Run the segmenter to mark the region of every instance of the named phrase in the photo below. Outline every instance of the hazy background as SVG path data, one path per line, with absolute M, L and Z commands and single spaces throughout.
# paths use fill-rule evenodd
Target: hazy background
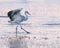
M 33 29 L 36 32 L 36 30 L 38 31 L 43 31 L 43 26 L 45 26 L 45 28 L 44 29 L 48 31 L 53 30 L 53 31 L 60 31 L 59 28 L 60 28 L 60 0 L 0 0 L 0 16 L 7 16 L 7 12 L 14 9 L 25 8 L 23 9 L 22 14 L 25 14 L 23 13 L 24 12 L 24 10 L 28 10 L 30 12 L 31 15 L 29 17 L 28 21 L 26 23 L 30 24 L 31 26 L 34 26 L 34 29 Z M 4 24 L 8 23 L 8 20 L 6 18 L 0 18 L 0 25 L 2 22 Z M 35 29 L 36 26 L 37 26 L 36 30 Z M 45 25 L 47 25 L 47 26 L 45 26 Z M 1 27 L 3 29 L 3 27 Z M 49 27 L 51 27 L 50 29 Z M 53 29 L 52 27 L 54 27 Z M 46 27 L 47 29 L 45 29 Z M 42 26 L 42 29 L 41 29 Z M 44 24 L 46 24 L 44 25 Z M 31 27 L 29 26 L 29 27 Z M 4 23 L 5 22 L 5 23 Z M 30 29 L 31 29 L 31 28 Z M 38 28 L 39 28 L 39 29 Z M 48 30 L 47 29 L 48 29 Z M 45 32 L 45 31 L 44 32 Z
M 21 13 L 23 15 L 24 15 L 24 11 L 27 10 L 28 10 L 31 15 L 30 15 L 28 20 L 26 22 L 22 22 L 25 23 L 21 26 L 26 30 L 28 31 L 32 34 L 25 34 L 28 35 L 27 37 L 29 37 L 28 41 L 27 39 L 26 42 L 24 42 L 25 38 L 23 41 L 23 39 L 21 40 L 25 43 L 27 43 L 28 48 L 38 48 L 36 47 L 41 48 L 60 48 L 60 0 L 0 0 L 0 16 L 7 16 L 7 12 L 14 9 L 24 8 Z M 10 25 L 12 24 L 8 22 L 9 20 L 9 18 L 8 17 L 4 18 L 6 17 L 0 17 L 0 36 L 5 36 L 3 37 L 8 36 L 6 37 L 12 36 L 12 37 L 16 35 L 15 32 L 16 34 L 16 25 Z M 3 48 L 7 48 L 5 46 L 7 45 L 7 41 L 6 43 L 7 39 L 3 38 L 5 39 L 0 40 L 1 44 L 0 42 L 0 46 Z M 26 35 L 24 34 L 25 32 L 24 31 L 19 28 L 21 27 L 18 27 L 18 35 L 22 35 L 20 34 Z M 16 45 L 14 42 L 13 46 L 15 44 Z M 19 42 L 18 43 L 19 45 Z
M 31 14 L 35 13 L 35 15 L 44 16 L 53 16 L 53 17 L 57 16 L 55 17 L 60 16 L 60 12 L 59 14 L 60 10 L 60 0 L 0 0 L 0 8 L 1 12 L 0 10 L 0 15 L 6 15 L 6 12 L 10 10 L 11 9 L 18 8 L 22 8 L 20 7 L 31 9 L 29 10 L 33 13 Z M 36 10 L 37 10 L 37 11 L 36 12 Z
M 43 20 L 44 18 L 47 22 L 48 19 L 48 21 L 52 21 L 55 22 L 55 21 L 59 23 L 60 23 L 59 21 L 60 19 L 60 0 L 0 0 L 0 15 L 2 16 L 3 15 L 4 16 L 8 14 L 6 13 L 10 10 L 15 9 L 19 8 L 18 9 L 22 7 L 23 8 L 26 10 L 29 10 L 32 15 L 30 16 L 40 16 L 40 18 L 38 18 Z

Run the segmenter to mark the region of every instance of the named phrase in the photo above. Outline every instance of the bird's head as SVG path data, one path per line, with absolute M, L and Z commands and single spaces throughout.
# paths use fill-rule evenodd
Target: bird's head
M 27 11 L 24 12 L 27 13 L 28 15 L 32 15 Z
M 20 12 L 22 9 L 24 8 L 20 8 Z

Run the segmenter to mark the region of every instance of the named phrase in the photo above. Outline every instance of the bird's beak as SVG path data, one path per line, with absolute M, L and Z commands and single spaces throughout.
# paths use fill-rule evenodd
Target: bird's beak
M 31 15 L 28 11 L 27 13 L 30 15 Z

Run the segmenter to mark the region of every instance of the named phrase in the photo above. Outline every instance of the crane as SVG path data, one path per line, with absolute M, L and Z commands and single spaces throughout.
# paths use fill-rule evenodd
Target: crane
M 20 28 L 26 32 L 27 34 L 31 33 L 27 31 L 23 28 L 22 29 L 21 22 L 29 20 L 28 19 L 28 15 L 29 15 L 31 14 L 27 11 L 23 12 L 25 13 L 25 17 L 24 15 L 21 15 L 21 12 L 23 8 L 20 9 L 17 9 L 9 11 L 7 14 L 10 20 L 11 21 L 7 21 L 11 23 L 11 24 L 16 23 L 17 24 L 16 29 L 16 36 L 17 38 L 17 33 L 18 25 L 20 25 Z

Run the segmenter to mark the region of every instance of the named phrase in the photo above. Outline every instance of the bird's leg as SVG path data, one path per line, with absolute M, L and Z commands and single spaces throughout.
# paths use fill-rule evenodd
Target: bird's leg
M 31 33 L 22 28 L 21 24 L 20 26 L 22 30 L 24 30 L 27 34 Z
M 18 30 L 17 32 L 18 28 L 18 24 L 16 27 L 16 36 L 17 38 L 17 34 Z

